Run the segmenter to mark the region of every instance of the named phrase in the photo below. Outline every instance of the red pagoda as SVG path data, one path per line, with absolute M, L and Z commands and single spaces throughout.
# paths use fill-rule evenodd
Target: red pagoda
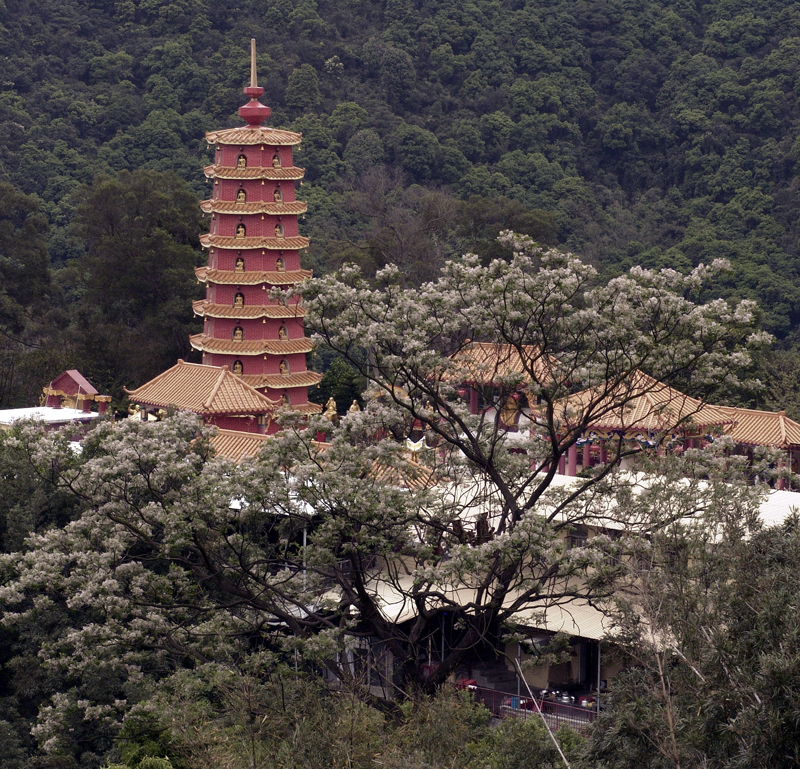
M 269 297 L 274 287 L 285 289 L 312 275 L 310 271 L 300 269 L 300 250 L 308 246 L 310 240 L 299 235 L 298 216 L 308 210 L 305 203 L 295 199 L 295 182 L 303 178 L 304 170 L 293 165 L 293 147 L 300 144 L 301 134 L 263 126 L 271 111 L 258 101 L 264 90 L 256 84 L 255 41 L 251 40 L 251 82 L 243 91 L 251 100 L 238 111 L 248 125 L 210 132 L 205 137 L 215 149 L 214 164 L 204 169 L 206 176 L 213 181 L 213 196 L 200 204 L 203 211 L 211 216 L 210 233 L 201 237 L 201 244 L 209 250 L 209 266 L 196 269 L 198 279 L 207 284 L 206 299 L 193 303 L 194 312 L 204 318 L 204 332 L 190 337 L 191 345 L 202 352 L 205 365 L 223 366 L 270 399 L 301 413 L 317 413 L 321 407 L 308 401 L 307 387 L 318 384 L 322 376 L 307 370 L 306 355 L 313 349 L 310 340 L 305 336 L 299 299 L 293 299 L 287 306 Z

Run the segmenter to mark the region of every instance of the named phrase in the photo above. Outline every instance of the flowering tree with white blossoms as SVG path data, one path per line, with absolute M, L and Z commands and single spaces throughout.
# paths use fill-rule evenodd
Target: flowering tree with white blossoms
M 157 425 L 135 422 L 98 425 L 76 456 L 65 440 L 27 430 L 18 441 L 33 470 L 81 500 L 84 513 L 69 525 L 29 538 L 24 551 L 2 559 L 4 624 L 14 628 L 63 617 L 39 651 L 42 663 L 62 675 L 63 687 L 41 712 L 38 737 L 50 749 L 99 720 L 112 724 L 132 703 L 146 697 L 153 679 L 193 663 L 233 665 L 256 648 L 325 666 L 356 690 L 362 683 L 350 652 L 364 638 L 396 663 L 384 681 L 386 697 L 397 696 L 415 684 L 433 690 L 478 643 L 535 620 L 544 608 L 579 598 L 602 598 L 612 591 L 618 571 L 608 554 L 626 543 L 597 536 L 593 546 L 568 551 L 563 538 L 575 525 L 615 516 L 613 501 L 629 493 L 629 481 L 615 472 L 623 458 L 642 450 L 619 440 L 607 463 L 567 485 L 553 483 L 559 459 L 598 417 L 642 394 L 641 370 L 663 383 L 702 389 L 736 379 L 735 368 L 747 362 L 746 345 L 758 343 L 752 303 L 697 300 L 706 280 L 725 265 L 699 267 L 689 275 L 638 269 L 600 286 L 595 271 L 567 253 L 538 251 L 529 240 L 507 235 L 513 258 L 483 266 L 472 256 L 448 264 L 439 280 L 415 290 L 401 288 L 395 268 L 386 268 L 370 283 L 355 268 L 301 285 L 307 323 L 324 342 L 356 365 L 375 391 L 366 408 L 332 423 L 320 417 L 306 425 L 288 418 L 258 457 L 237 464 L 212 457 L 207 432 L 186 414 Z M 532 405 L 530 433 L 510 434 L 484 415 L 472 415 L 458 390 L 465 371 L 453 357 L 471 339 L 504 344 L 524 362 L 524 373 L 498 375 L 505 394 L 524 386 Z M 646 535 L 674 514 L 653 504 L 651 515 L 616 522 L 632 536 Z M 419 464 L 410 460 L 399 440 L 413 425 L 423 425 L 430 445 Z M 448 640 L 436 670 L 424 678 L 419 663 L 443 627 Z M 680 505 L 680 515 L 704 510 L 702 486 L 690 483 L 681 493 L 696 495 L 697 504 Z M 577 389 L 591 389 L 577 409 L 562 405 Z

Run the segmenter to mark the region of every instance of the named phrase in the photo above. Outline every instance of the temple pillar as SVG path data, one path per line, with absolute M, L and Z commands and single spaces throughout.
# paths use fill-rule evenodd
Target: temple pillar
M 557 469 L 558 474 L 564 475 L 566 471 L 566 457 L 563 453 L 559 458 L 558 463 L 558 471 Z
M 606 441 L 602 441 L 600 445 L 600 463 L 604 465 L 608 463 L 608 455 Z
M 582 453 L 582 465 L 584 469 L 591 467 L 591 445 L 592 444 L 588 443 L 583 446 Z
M 470 388 L 470 413 L 474 415 L 478 415 L 478 391 L 474 388 Z
M 577 475 L 577 457 L 578 449 L 576 444 L 572 444 L 568 450 L 568 466 L 567 475 L 573 477 Z

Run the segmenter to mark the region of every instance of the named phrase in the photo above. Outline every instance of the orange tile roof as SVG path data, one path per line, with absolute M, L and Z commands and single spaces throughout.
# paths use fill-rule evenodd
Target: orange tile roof
M 272 413 L 279 404 L 257 391 L 225 367 L 189 363 L 179 360 L 177 364 L 135 390 L 125 390 L 134 402 L 162 408 L 173 407 L 203 415 L 259 415 Z
M 381 464 L 376 460 L 372 463 L 371 475 L 376 481 L 388 485 L 416 490 L 428 488 L 436 484 L 436 479 L 432 470 L 424 465 L 410 463 L 403 468 L 391 467 Z
M 208 248 L 213 247 L 224 249 L 242 250 L 251 249 L 286 250 L 296 250 L 308 247 L 310 242 L 309 238 L 298 236 L 281 238 L 271 237 L 250 237 L 238 238 L 207 234 L 202 234 L 199 239 L 201 246 Z
M 223 144 L 246 145 L 250 146 L 260 144 L 275 146 L 300 145 L 302 134 L 264 126 L 247 126 L 238 127 L 207 132 L 206 139 L 209 144 Z
M 738 443 L 753 446 L 768 446 L 787 449 L 796 446 L 800 446 L 800 424 L 787 417 L 784 412 L 770 412 L 748 409 L 729 407 L 716 407 L 724 413 L 728 415 L 735 424 L 724 431 Z
M 237 462 L 244 458 L 256 456 L 269 436 L 260 434 L 218 429 L 210 440 L 217 455 Z
M 199 207 L 206 213 L 260 214 L 281 215 L 298 215 L 307 212 L 307 204 L 303 201 L 295 201 L 279 203 L 264 201 L 257 201 L 241 203 L 234 201 L 225 201 L 209 199 L 201 202 Z
M 271 166 L 242 168 L 217 165 L 210 165 L 203 168 L 206 178 L 232 179 L 236 180 L 259 179 L 280 181 L 285 180 L 298 180 L 304 177 L 305 169 L 298 167 L 286 167 L 276 168 Z
M 214 283 L 228 285 L 254 285 L 263 284 L 276 286 L 291 285 L 312 277 L 312 270 L 296 270 L 280 272 L 274 271 L 245 271 L 241 272 L 217 270 L 206 266 L 195 268 L 197 280 L 203 282 L 208 281 Z
M 321 413 L 323 409 L 321 405 L 310 402 L 303 404 L 290 406 L 291 411 L 301 414 L 312 415 Z
M 283 375 L 279 374 L 275 375 L 243 375 L 242 379 L 255 388 L 260 389 L 265 387 L 269 387 L 273 389 L 283 389 L 314 386 L 319 384 L 322 378 L 322 374 L 309 371 L 300 372 Z
M 607 431 L 643 431 L 651 433 L 663 433 L 685 425 L 701 429 L 713 426 L 728 425 L 736 421 L 721 408 L 701 402 L 670 387 L 641 372 L 636 372 L 630 381 L 607 393 L 600 388 L 592 388 L 575 394 L 556 404 L 556 416 L 567 429 L 580 423 L 588 407 L 597 415 L 589 424 L 588 429 Z
M 217 318 L 250 319 L 262 318 L 285 319 L 302 317 L 306 314 L 304 309 L 295 304 L 287 306 L 278 304 L 266 305 L 247 305 L 242 308 L 235 308 L 228 304 L 216 304 L 203 300 L 197 300 L 192 303 L 193 310 L 196 315 Z
M 558 361 L 551 356 L 542 354 L 537 346 L 525 345 L 518 349 L 513 346 L 505 344 L 478 342 L 469 342 L 451 357 L 455 364 L 455 369 L 448 379 L 469 383 L 492 384 L 502 378 L 517 374 L 525 377 L 529 383 L 531 370 L 539 382 L 552 380 L 553 372 L 557 369 Z
M 313 345 L 309 339 L 299 339 L 283 341 L 275 340 L 247 340 L 235 342 L 227 339 L 219 339 L 203 334 L 190 335 L 189 340 L 193 348 L 206 352 L 244 356 L 249 356 L 265 354 L 283 355 L 297 353 L 307 353 L 313 351 Z

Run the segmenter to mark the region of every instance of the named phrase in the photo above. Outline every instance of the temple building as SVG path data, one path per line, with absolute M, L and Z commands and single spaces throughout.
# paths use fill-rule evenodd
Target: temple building
M 214 163 L 203 170 L 213 185 L 212 196 L 200 204 L 204 213 L 210 216 L 210 231 L 201 237 L 201 245 L 208 250 L 208 265 L 195 270 L 199 280 L 206 284 L 206 298 L 192 303 L 195 314 L 204 318 L 204 331 L 189 338 L 193 348 L 202 352 L 203 365 L 228 371 L 278 408 L 287 408 L 305 414 L 319 413 L 321 407 L 308 401 L 308 387 L 318 385 L 322 375 L 307 370 L 306 357 L 313 347 L 303 330 L 303 309 L 297 297 L 284 303 L 272 297 L 273 289 L 286 289 L 311 276 L 311 271 L 300 269 L 300 250 L 308 246 L 309 240 L 299 234 L 298 216 L 308 210 L 305 203 L 295 199 L 295 183 L 303 178 L 304 170 L 293 165 L 293 148 L 301 143 L 301 134 L 264 126 L 271 110 L 258 101 L 264 90 L 256 84 L 255 41 L 251 41 L 251 84 L 243 90 L 250 101 L 238 110 L 246 125 L 207 133 L 205 138 L 214 149 Z M 184 366 L 172 376 L 179 378 L 185 390 L 172 389 L 173 407 L 196 411 L 192 376 L 205 380 L 207 375 Z M 146 408 L 152 403 L 143 397 L 150 383 L 130 393 L 132 399 Z M 272 419 L 262 419 L 269 433 L 277 429 Z M 255 424 L 265 415 L 253 413 Z

